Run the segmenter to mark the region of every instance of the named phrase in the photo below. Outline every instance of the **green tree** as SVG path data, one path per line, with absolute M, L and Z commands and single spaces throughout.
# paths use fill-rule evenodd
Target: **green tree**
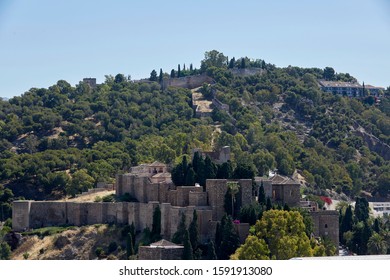
M 201 62 L 201 71 L 204 72 L 210 67 L 215 66 L 213 67 L 221 68 L 226 67 L 226 56 L 222 55 L 224 54 L 214 50 L 206 52 L 205 53 L 205 57 Z
M 221 164 L 217 171 L 217 178 L 220 179 L 229 179 L 233 178 L 233 167 L 231 161 L 228 161 Z
M 357 197 L 356 200 L 354 212 L 357 221 L 361 221 L 364 222 L 368 220 L 369 216 L 369 211 L 370 211 L 368 202 L 366 198 L 361 198 Z
M 183 242 L 184 248 L 182 258 L 184 260 L 192 260 L 194 259 L 193 254 L 193 249 L 191 245 L 191 243 L 189 238 L 189 234 L 188 230 L 186 230 L 184 235 L 184 239 Z
M 215 179 L 217 174 L 217 169 L 216 165 L 212 162 L 209 156 L 206 156 L 205 161 L 205 168 L 204 166 L 205 178 L 208 179 Z
M 342 221 L 340 227 L 340 240 L 344 245 L 345 243 L 345 241 L 343 237 L 344 233 L 352 230 L 353 226 L 353 216 L 351 204 L 346 208 L 345 213 L 342 217 Z
M 81 169 L 73 173 L 72 177 L 68 182 L 66 188 L 66 190 L 67 194 L 72 196 L 73 197 L 77 196 L 75 195 L 77 194 L 87 190 L 93 188 L 95 180 L 89 175 L 85 169 Z
M 214 242 L 211 239 L 208 244 L 207 251 L 207 259 L 210 260 L 215 260 L 217 259 L 217 255 L 216 255 Z
M 240 68 L 242 69 L 246 68 L 246 65 L 245 58 L 242 58 L 241 61 Z
M 178 64 L 178 66 L 177 77 L 181 77 L 182 75 L 180 67 L 180 64 Z
M 191 245 L 194 251 L 198 248 L 199 240 L 199 233 L 198 222 L 198 218 L 196 210 L 194 210 L 193 213 L 193 217 L 188 229 L 189 233 L 189 237 L 190 239 Z
M 326 80 L 330 81 L 335 79 L 335 70 L 331 67 L 325 67 L 324 71 L 323 72 L 323 78 Z
M 234 260 L 269 260 L 270 252 L 267 244 L 264 239 L 260 239 L 255 236 L 251 235 L 249 235 L 245 241 L 245 243 L 239 247 L 236 251 L 230 258 Z
M 152 243 L 161 239 L 161 211 L 159 206 L 157 206 L 154 210 L 153 215 L 152 228 L 151 235 Z
M 231 217 L 226 215 L 223 216 L 221 223 L 221 241 L 218 254 L 219 259 L 229 259 L 230 255 L 234 253 L 237 248 L 239 247 L 240 243 L 238 234 L 233 225 L 233 222 Z
M 0 245 L 0 260 L 9 260 L 11 256 L 11 249 L 9 245 L 5 242 L 2 242 Z
M 233 217 L 235 217 L 235 208 L 237 208 L 237 196 L 239 192 L 239 186 L 237 182 L 236 182 L 231 181 L 227 182 L 227 191 L 225 196 L 224 207 L 226 212 Z
M 163 72 L 161 68 L 160 67 L 159 80 L 160 84 L 163 80 Z
M 175 71 L 176 70 L 172 69 L 170 75 L 171 78 L 175 78 Z
M 185 218 L 185 214 L 182 212 L 180 216 L 180 221 L 178 225 L 177 230 L 174 234 L 171 241 L 176 244 L 184 244 L 184 239 L 185 231 L 187 230 L 186 225 Z
M 390 192 L 390 174 L 388 173 L 382 173 L 378 178 L 377 189 L 379 193 L 382 197 L 387 197 Z
M 131 233 L 128 233 L 126 240 L 126 255 L 128 260 L 129 258 L 129 257 L 134 255 L 135 253 L 134 246 L 133 237 Z
M 248 241 L 249 242 L 254 243 L 254 237 L 263 241 L 255 243 L 258 249 L 262 249 L 258 252 L 254 252 L 248 253 L 243 249 L 240 250 L 238 255 L 262 256 L 264 255 L 264 251 L 267 252 L 266 248 L 268 247 L 269 252 L 269 257 L 273 259 L 289 259 L 293 257 L 297 257 L 312 256 L 312 250 L 310 241 L 305 232 L 305 227 L 302 216 L 296 211 L 271 210 L 263 213 L 262 219 L 255 224 L 252 236 Z M 245 241 L 243 248 L 249 249 Z
M 184 185 L 187 186 L 194 186 L 195 184 L 195 177 L 196 175 L 192 167 L 189 167 L 186 173 L 185 177 L 185 181 Z
M 261 181 L 261 184 L 259 188 L 258 201 L 259 204 L 264 205 L 266 204 L 267 200 L 264 188 L 263 181 Z
M 157 81 L 157 72 L 154 70 L 152 70 L 151 74 L 150 72 L 150 76 L 149 80 L 152 81 Z
M 370 238 L 369 239 L 367 245 L 368 249 L 368 253 L 374 255 L 386 254 L 387 253 L 388 245 L 387 243 L 381 235 L 375 232 L 374 232 Z

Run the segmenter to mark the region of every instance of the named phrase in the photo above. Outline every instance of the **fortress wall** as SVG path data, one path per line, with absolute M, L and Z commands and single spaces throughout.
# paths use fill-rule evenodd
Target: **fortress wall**
M 127 222 L 130 226 L 133 222 L 137 231 L 142 231 L 143 229 L 140 225 L 140 203 L 128 203 L 128 222 Z
M 177 226 L 179 225 L 181 218 L 181 213 L 184 212 L 184 208 L 181 207 L 171 206 L 170 213 L 170 228 L 166 230 L 169 232 L 170 236 L 171 238 L 177 230 Z M 186 217 L 186 225 L 188 228 L 189 223 L 188 219 Z
M 252 192 L 252 180 L 250 179 L 241 179 L 239 180 L 240 190 L 241 202 L 241 206 L 243 206 L 247 205 L 251 203 L 253 199 Z
M 178 191 L 176 190 L 171 190 L 168 195 L 169 197 L 169 203 L 173 206 L 178 206 L 178 200 L 177 195 L 178 197 Z
M 116 223 L 117 220 L 116 215 L 116 207 L 115 203 L 103 202 L 102 203 L 102 223 L 107 223 L 111 224 L 112 223 Z
M 146 200 L 149 201 L 159 201 L 158 192 L 158 184 L 149 184 L 145 186 L 144 185 L 145 190 Z
M 199 87 L 203 85 L 203 83 L 209 83 L 213 82 L 213 79 L 204 74 L 201 75 L 196 75 L 177 78 L 164 79 L 163 82 L 163 88 L 166 88 L 170 86 L 177 87 L 179 87 L 191 89 Z
M 240 241 L 242 244 L 246 241 L 245 240 L 249 234 L 249 231 L 250 227 L 249 223 L 242 223 L 238 224 L 234 224 L 234 226 L 239 236 Z
M 31 202 L 30 213 L 30 227 L 37 228 L 47 226 L 63 225 L 67 224 L 67 214 L 66 203 L 62 202 L 43 201 L 41 202 Z
M 150 231 L 152 228 L 152 223 L 154 207 L 158 205 L 158 202 L 151 202 L 147 203 L 139 203 L 139 218 L 138 220 L 139 228 L 143 229 L 147 227 L 149 227 Z
M 140 202 L 146 203 L 148 202 L 146 189 L 147 189 L 149 178 L 145 177 L 131 176 L 132 180 L 131 185 L 132 185 L 134 189 L 133 188 L 134 197 Z
M 103 205 L 102 203 L 88 202 L 86 204 L 85 202 L 87 218 L 86 224 L 98 224 L 103 223 L 103 215 L 102 211 Z
M 220 221 L 224 214 L 225 214 L 224 203 L 224 198 L 227 191 L 227 180 L 225 179 L 207 179 L 206 182 L 206 191 L 208 194 L 208 200 L 213 212 L 213 220 L 218 221 Z
M 339 215 L 338 211 L 334 210 L 327 210 L 325 211 L 309 212 L 313 220 L 313 228 L 315 236 L 322 237 L 326 236 L 330 238 L 337 247 L 339 243 Z
M 158 185 L 158 201 L 160 201 L 160 203 L 169 203 L 169 191 L 170 185 L 168 184 L 163 183 Z
M 80 216 L 81 218 L 80 209 L 80 203 L 72 202 L 66 202 L 67 206 L 67 216 L 68 224 L 77 226 L 81 225 L 81 223 Z
M 198 220 L 198 224 L 200 239 L 203 242 L 207 242 L 210 238 L 214 238 L 215 233 L 215 229 L 214 231 L 210 231 L 210 222 L 212 219 L 212 210 L 206 209 L 197 209 Z
M 161 233 L 163 238 L 169 240 L 171 237 L 171 205 L 168 203 L 162 203 L 161 205 L 160 203 L 161 217 Z
M 19 201 L 14 201 L 12 204 L 12 226 L 13 230 L 17 231 L 21 231 L 30 227 L 30 213 L 31 201 L 23 201 L 17 200 Z
M 301 198 L 299 185 L 284 185 L 286 186 L 282 186 L 282 187 L 284 202 L 290 206 L 298 206 Z
M 207 206 L 207 193 L 205 192 L 198 192 L 190 191 L 189 194 L 189 206 Z

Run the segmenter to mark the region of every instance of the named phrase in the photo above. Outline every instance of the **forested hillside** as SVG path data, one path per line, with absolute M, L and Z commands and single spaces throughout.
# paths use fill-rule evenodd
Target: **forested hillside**
M 191 155 L 191 148 L 200 147 L 208 151 L 229 145 L 233 152 L 232 166 L 250 170 L 255 175 L 263 175 L 276 168 L 280 174 L 292 175 L 296 169 L 307 181 L 307 193 L 320 195 L 328 188 L 352 197 L 364 190 L 374 196 L 387 197 L 390 189 L 390 167 L 387 147 L 390 143 L 390 93 L 388 88 L 378 104 L 371 96 L 360 99 L 352 99 L 321 92 L 316 79 L 354 81 L 352 75 L 332 72 L 332 68 L 321 69 L 315 68 L 306 69 L 295 67 L 279 68 L 260 60 L 251 60 L 247 58 L 231 59 L 216 51 L 207 52 L 199 70 L 174 70 L 165 75 L 161 70 L 159 78 L 153 69 L 149 81 L 134 82 L 121 74 L 106 77 L 106 81 L 93 89 L 83 82 L 74 87 L 62 79 L 49 88 L 33 88 L 23 94 L 8 101 L 0 100 L 0 202 L 2 206 L 1 221 L 10 216 L 10 202 L 18 197 L 29 199 L 55 199 L 73 192 L 80 192 L 94 186 L 99 181 L 112 181 L 116 173 L 125 171 L 137 164 L 157 160 L 173 165 L 181 161 L 182 154 Z M 230 113 L 214 109 L 211 117 L 195 118 L 190 89 L 171 87 L 163 89 L 159 83 L 163 78 L 182 76 L 204 72 L 216 82 L 200 89 L 204 96 L 211 99 L 213 95 L 230 107 Z M 254 68 L 262 68 L 260 73 L 248 76 L 235 74 L 232 69 Z M 385 149 L 376 152 L 368 146 L 366 137 L 374 137 Z

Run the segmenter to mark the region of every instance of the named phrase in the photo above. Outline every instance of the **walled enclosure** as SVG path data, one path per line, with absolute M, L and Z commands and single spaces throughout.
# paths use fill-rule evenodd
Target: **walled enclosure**
M 104 223 L 127 224 L 134 223 L 137 231 L 142 231 L 147 227 L 152 228 L 153 213 L 155 208 L 159 207 L 161 211 L 161 231 L 162 237 L 169 240 L 177 230 L 182 214 L 186 217 L 187 227 L 192 220 L 194 209 L 198 216 L 198 225 L 201 241 L 205 242 L 214 237 L 216 224 L 226 214 L 224 206 L 225 196 L 228 190 L 228 182 L 236 183 L 239 187 L 238 200 L 241 207 L 255 201 L 259 185 L 263 184 L 266 193 L 274 202 L 285 203 L 291 206 L 298 206 L 300 201 L 299 183 L 289 178 L 277 175 L 270 179 L 255 178 L 257 188 L 253 188 L 251 179 L 243 179 L 235 181 L 229 181 L 225 179 L 207 179 L 205 191 L 197 184 L 193 186 L 175 186 L 170 179 L 170 175 L 161 163 L 156 162 L 152 164 L 133 167 L 131 173 L 117 175 L 115 187 L 117 196 L 128 194 L 137 202 L 99 202 L 13 201 L 13 229 L 17 231 L 48 226 L 69 225 L 79 226 Z M 338 211 L 317 211 L 311 213 L 314 223 L 314 235 L 319 236 L 328 236 L 338 245 Z M 248 233 L 248 224 L 240 224 L 236 226 L 242 241 Z

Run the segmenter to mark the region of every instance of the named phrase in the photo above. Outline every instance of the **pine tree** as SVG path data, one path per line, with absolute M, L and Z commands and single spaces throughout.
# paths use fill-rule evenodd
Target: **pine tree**
M 175 78 L 175 71 L 176 70 L 172 69 L 170 75 L 171 78 Z
M 186 230 L 185 217 L 184 213 L 181 213 L 181 216 L 180 221 L 178 225 L 177 230 L 174 234 L 171 241 L 176 244 L 183 244 L 184 240 L 184 235 Z
M 199 241 L 199 234 L 198 221 L 197 223 L 198 218 L 196 210 L 194 210 L 193 213 L 193 217 L 188 229 L 189 233 L 189 236 L 192 247 L 194 251 L 197 249 Z
M 189 233 L 188 230 L 186 230 L 184 235 L 184 239 L 183 243 L 184 247 L 182 258 L 184 260 L 193 260 L 193 251 L 189 237 Z
M 161 211 L 159 206 L 157 206 L 154 210 L 153 215 L 152 230 L 151 235 L 152 243 L 161 239 Z
M 216 255 L 214 242 L 211 239 L 208 244 L 207 253 L 207 259 L 210 260 L 215 260 L 217 259 L 217 255 Z
M 190 71 L 192 75 L 193 69 L 193 64 L 191 62 L 190 67 Z
M 152 81 L 157 81 L 157 72 L 155 70 L 151 70 L 153 71 L 151 72 L 149 80 Z
M 178 66 L 177 77 L 181 77 L 180 63 L 179 65 L 178 63 Z

